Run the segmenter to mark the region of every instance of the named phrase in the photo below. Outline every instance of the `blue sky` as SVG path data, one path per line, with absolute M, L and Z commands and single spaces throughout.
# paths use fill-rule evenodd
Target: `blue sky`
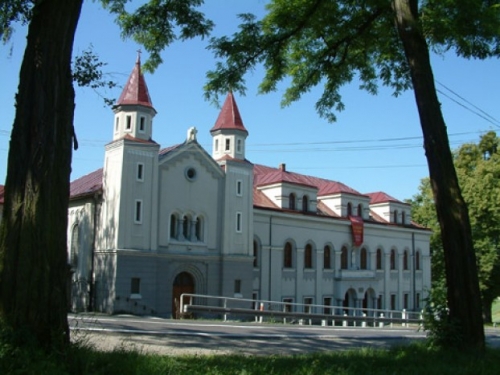
M 360 90 L 355 82 L 341 90 L 346 109 L 338 114 L 337 122 L 332 124 L 319 117 L 313 106 L 321 93 L 321 87 L 311 91 L 299 101 L 284 109 L 279 105 L 285 85 L 281 85 L 276 93 L 257 96 L 257 88 L 263 76 L 263 71 L 258 69 L 247 76 L 247 96 L 235 96 L 249 136 L 247 140 L 247 158 L 252 162 L 276 167 L 281 163 L 286 163 L 287 170 L 326 178 L 342 182 L 363 193 L 383 191 L 401 200 L 411 197 L 418 192 L 419 181 L 429 174 L 422 144 L 422 135 L 413 94 L 411 90 L 396 99 L 391 95 L 391 91 L 382 87 L 376 97 Z M 216 121 L 219 109 L 204 100 L 203 93 L 206 72 L 214 67 L 215 61 L 210 52 L 206 50 L 207 40 L 195 40 L 175 43 L 162 53 L 164 62 L 153 75 L 145 74 L 153 104 L 158 113 L 154 121 L 153 139 L 164 147 L 183 142 L 189 127 L 196 126 L 198 130 L 198 141 L 211 153 L 211 139 L 209 131 Z M 432 56 L 433 67 L 452 148 L 456 148 L 466 142 L 477 142 L 483 132 L 500 128 L 499 97 L 500 78 L 498 58 L 485 61 L 465 60 L 449 54 L 445 56 Z M 117 99 L 133 67 L 139 46 L 132 41 L 121 40 L 118 27 L 111 16 L 96 3 L 85 0 L 73 52 L 77 54 L 91 46 L 107 64 L 106 71 L 122 86 L 104 94 Z M 112 140 L 113 112 L 93 90 L 76 88 L 75 125 L 80 147 L 73 155 L 72 180 L 102 167 L 105 144 Z M 10 133 L 14 117 L 14 96 L 17 89 L 20 64 L 24 49 L 26 29 L 19 27 L 9 43 L 0 47 L 0 182 L 5 180 Z M 233 34 L 238 24 L 237 14 L 247 12 L 264 15 L 265 0 L 230 1 L 226 0 L 207 0 L 202 9 L 216 24 L 214 35 Z M 496 119 L 490 122 L 484 119 L 486 113 Z M 452 93 L 460 95 L 467 103 Z

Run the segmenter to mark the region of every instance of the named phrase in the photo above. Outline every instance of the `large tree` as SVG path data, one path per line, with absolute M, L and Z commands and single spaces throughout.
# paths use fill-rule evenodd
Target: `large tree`
M 362 88 L 376 94 L 378 82 L 393 87 L 396 94 L 405 89 L 413 88 L 424 138 L 424 145 L 435 204 L 440 225 L 445 258 L 449 314 L 448 319 L 459 328 L 460 339 L 455 342 L 458 347 L 484 350 L 484 337 L 476 263 L 467 208 L 462 197 L 453 163 L 445 124 L 436 91 L 429 55 L 429 45 L 442 50 L 454 50 L 459 56 L 481 58 L 500 55 L 500 10 L 498 1 L 482 0 L 271 0 L 267 7 L 268 14 L 260 21 L 252 15 L 241 15 L 242 21 L 239 31 L 232 36 L 212 39 L 211 48 L 222 61 L 218 62 L 215 70 L 208 73 L 207 97 L 213 99 L 228 90 L 244 91 L 244 75 L 258 64 L 263 64 L 267 72 L 259 89 L 264 93 L 275 90 L 279 82 L 287 77 L 291 78 L 283 97 L 284 106 L 297 100 L 314 85 L 322 84 L 325 90 L 316 105 L 318 112 L 330 120 L 336 119 L 332 111 L 343 109 L 340 88 L 358 77 Z
M 73 78 L 71 68 L 73 42 L 83 0 L 13 0 L 0 2 L 0 38 L 7 40 L 16 21 L 28 23 L 27 43 L 20 71 L 18 91 L 16 95 L 16 110 L 9 150 L 3 214 L 0 232 L 0 317 L 3 323 L 15 330 L 23 330 L 46 349 L 64 349 L 69 340 L 67 317 L 68 296 L 67 291 L 68 273 L 66 245 L 67 216 L 72 149 L 75 138 L 73 125 L 74 101 Z M 196 9 L 204 0 L 151 0 L 128 12 L 125 6 L 130 0 L 101 0 L 102 5 L 114 13 L 125 37 L 132 37 L 151 55 L 145 66 L 153 69 L 161 62 L 160 51 L 175 40 L 208 35 L 213 25 Z
M 483 320 L 491 323 L 491 310 L 493 299 L 500 295 L 500 150 L 500 140 L 494 132 L 489 132 L 482 136 L 479 143 L 466 143 L 454 152 L 454 162 L 462 192 L 469 211 L 474 246 L 476 254 L 483 311 Z M 439 295 L 445 284 L 446 279 L 443 264 L 443 249 L 439 225 L 434 207 L 434 201 L 428 178 L 423 178 L 419 187 L 419 192 L 409 201 L 412 205 L 412 220 L 433 230 L 431 241 L 433 289 Z

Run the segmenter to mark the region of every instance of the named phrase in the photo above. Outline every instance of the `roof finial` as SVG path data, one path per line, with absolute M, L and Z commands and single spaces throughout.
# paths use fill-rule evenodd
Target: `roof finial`
M 137 52 L 137 58 L 136 63 L 139 63 L 140 65 L 141 60 L 140 62 L 141 52 L 142 52 L 141 49 L 138 49 Z

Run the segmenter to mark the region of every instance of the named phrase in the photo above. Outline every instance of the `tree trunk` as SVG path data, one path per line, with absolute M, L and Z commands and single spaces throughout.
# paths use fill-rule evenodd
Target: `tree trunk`
M 20 81 L 16 98 L 16 113 L 10 143 L 5 191 L 5 202 L 0 235 L 0 312 L 5 323 L 14 330 L 24 330 L 35 338 L 40 346 L 48 350 L 63 350 L 69 341 L 69 332 L 67 318 L 67 282 L 68 276 L 66 232 L 73 131 L 74 93 L 71 74 L 71 61 L 73 42 L 83 0 L 44 0 L 35 2 L 28 30 L 27 44 L 20 72 Z
M 427 43 L 418 22 L 418 0 L 393 0 L 396 26 L 403 45 L 411 73 L 413 86 L 423 132 L 424 146 L 428 163 L 430 177 L 441 233 L 444 252 L 447 286 L 447 296 L 450 322 L 457 325 L 459 339 L 452 344 L 464 349 L 469 348 L 484 350 L 485 342 L 476 260 L 472 239 L 470 223 L 466 205 L 461 194 L 450 148 L 445 124 L 436 92 Z M 454 329 L 450 323 L 449 328 Z

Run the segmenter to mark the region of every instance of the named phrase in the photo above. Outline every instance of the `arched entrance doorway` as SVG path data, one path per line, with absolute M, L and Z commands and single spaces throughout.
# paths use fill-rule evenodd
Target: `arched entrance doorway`
M 356 306 L 357 295 L 354 289 L 349 289 L 345 294 L 343 302 L 344 312 L 348 314 L 349 315 L 355 315 L 354 313 L 354 309 Z
M 367 290 L 364 295 L 363 304 L 363 312 L 369 316 L 373 316 L 374 313 L 373 310 L 368 311 L 368 309 L 374 309 L 376 308 L 375 304 L 376 298 L 375 291 L 371 288 L 367 289 Z
M 175 278 L 173 283 L 172 304 L 172 314 L 175 319 L 179 319 L 181 314 L 180 313 L 180 298 L 183 293 L 195 293 L 195 282 L 193 277 L 190 273 L 186 272 L 180 272 Z M 187 300 L 183 300 L 184 303 L 188 302 Z

